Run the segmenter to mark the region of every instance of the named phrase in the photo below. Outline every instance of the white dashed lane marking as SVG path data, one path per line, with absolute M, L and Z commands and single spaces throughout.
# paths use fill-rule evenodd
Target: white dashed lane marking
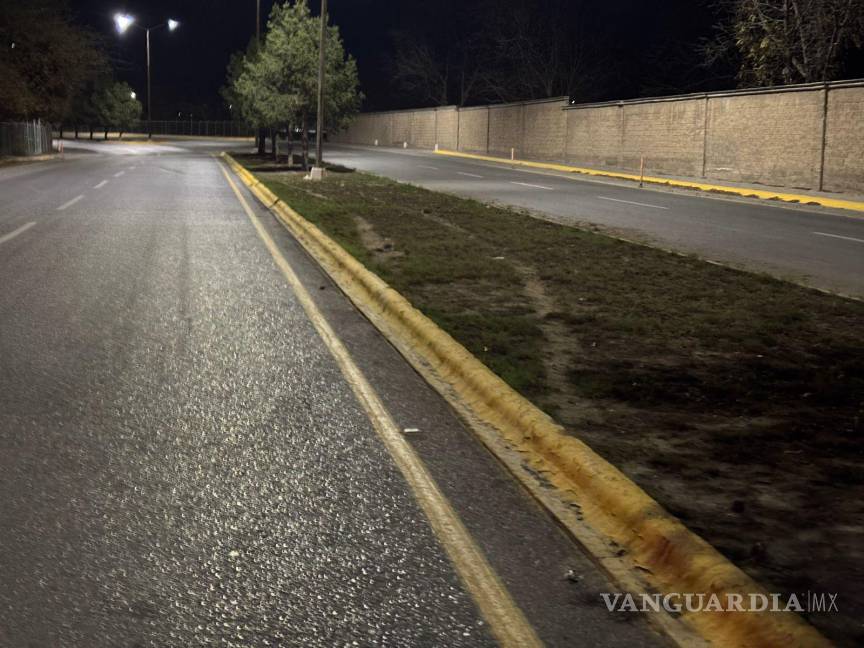
M 57 208 L 58 212 L 64 210 L 73 205 L 79 201 L 83 199 L 84 195 L 80 195 L 68 201 L 62 205 Z
M 616 202 L 628 204 L 645 207 L 657 209 L 668 210 L 668 207 L 638 202 L 607 197 L 602 196 L 598 196 L 599 199 Z
M 0 238 L 0 244 L 4 243 L 14 238 L 25 231 L 32 227 L 37 223 L 33 222 L 30 222 L 23 225 L 9 233 L 1 237 Z
M 511 184 L 540 189 L 552 191 L 555 188 L 542 185 L 512 181 Z

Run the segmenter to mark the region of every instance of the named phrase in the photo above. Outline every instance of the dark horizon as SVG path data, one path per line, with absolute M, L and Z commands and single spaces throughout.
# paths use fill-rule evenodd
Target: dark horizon
M 139 0 L 116 3 L 105 0 L 71 0 L 71 6 L 76 19 L 102 36 L 118 79 L 129 82 L 143 98 L 146 84 L 144 34 L 134 29 L 120 37 L 114 30 L 112 16 L 119 10 L 136 16 L 141 24 L 158 24 L 171 17 L 181 21 L 180 31 L 169 35 L 166 29 L 151 33 L 151 51 L 154 119 L 189 118 L 227 119 L 230 115 L 219 94 L 230 54 L 245 48 L 255 34 L 255 2 L 231 3 L 226 0 L 183 0 L 146 2 Z M 584 1 L 563 4 L 571 17 L 566 29 L 590 45 L 586 58 L 589 69 L 602 70 L 602 78 L 590 78 L 581 97 L 583 101 L 611 100 L 736 88 L 735 73 L 726 66 L 703 67 L 699 44 L 712 35 L 719 18 L 713 0 L 669 1 L 610 0 L 599 7 Z M 446 49 L 449 38 L 456 39 L 460 21 L 477 20 L 478 8 L 490 0 L 433 0 L 425 2 L 399 2 L 393 0 L 330 1 L 331 21 L 339 26 L 347 51 L 357 59 L 365 111 L 420 107 L 418 99 L 400 90 L 393 82 L 390 66 L 395 54 L 393 35 L 397 30 L 433 42 Z M 864 77 L 864 54 L 859 50 L 846 57 L 843 78 Z M 262 33 L 275 0 L 261 0 Z M 521 0 L 502 0 L 493 4 L 508 12 Z M 554 5 L 557 0 L 531 0 L 538 6 Z M 312 12 L 318 12 L 318 1 L 311 1 Z

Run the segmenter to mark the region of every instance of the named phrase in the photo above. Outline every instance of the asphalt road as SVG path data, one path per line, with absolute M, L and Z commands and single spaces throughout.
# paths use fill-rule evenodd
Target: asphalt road
M 447 406 L 357 312 L 277 223 L 240 188 L 254 215 L 249 217 L 212 153 L 227 143 L 174 142 L 165 144 L 88 144 L 62 161 L 0 169 L 0 646 L 12 648 L 255 646 L 494 646 L 490 623 L 447 552 L 453 549 L 436 533 L 333 355 L 252 224 L 257 217 L 399 429 L 537 636 L 549 646 L 655 646 L 664 644 L 641 617 L 607 613 L 599 594 L 617 590 L 480 446 Z
M 618 234 L 738 267 L 761 272 L 853 296 L 864 297 L 864 214 L 751 200 L 713 196 L 709 194 L 638 187 L 633 183 L 601 180 L 440 155 L 416 150 L 330 145 L 324 157 L 329 162 L 484 201 L 526 208 L 563 223 L 600 225 Z

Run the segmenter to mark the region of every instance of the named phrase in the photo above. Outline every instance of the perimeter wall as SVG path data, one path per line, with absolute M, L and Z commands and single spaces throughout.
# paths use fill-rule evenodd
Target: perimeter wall
M 348 129 L 334 137 L 334 141 L 352 144 L 448 150 L 510 158 L 559 162 L 577 166 L 635 171 L 644 157 L 646 175 L 672 175 L 816 190 L 864 193 L 864 81 L 838 82 L 655 98 L 569 106 L 566 98 L 466 108 L 448 107 L 360 114 Z

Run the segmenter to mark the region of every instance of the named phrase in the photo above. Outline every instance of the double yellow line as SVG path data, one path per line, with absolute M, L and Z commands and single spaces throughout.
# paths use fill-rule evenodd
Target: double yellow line
M 533 629 L 496 574 L 449 502 L 403 435 L 375 391 L 356 364 L 315 303 L 278 247 L 251 208 L 223 164 L 219 163 L 220 169 L 254 227 L 321 338 L 329 350 L 380 438 L 407 482 L 441 544 L 499 643 L 506 648 L 530 648 L 543 646 Z

